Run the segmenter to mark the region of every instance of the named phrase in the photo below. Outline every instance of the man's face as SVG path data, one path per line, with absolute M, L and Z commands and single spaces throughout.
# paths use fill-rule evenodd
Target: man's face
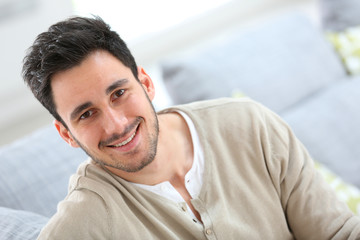
M 105 165 L 128 172 L 135 172 L 140 170 L 152 161 L 156 154 L 158 134 L 158 123 L 156 114 L 151 103 L 154 96 L 154 87 L 150 78 L 140 67 L 138 76 L 140 84 L 136 79 L 130 69 L 126 67 L 116 58 L 106 51 L 98 50 L 89 55 L 80 65 L 54 75 L 51 84 L 57 111 L 66 124 L 68 129 L 56 120 L 55 125 L 63 139 L 72 146 L 83 148 L 92 159 Z

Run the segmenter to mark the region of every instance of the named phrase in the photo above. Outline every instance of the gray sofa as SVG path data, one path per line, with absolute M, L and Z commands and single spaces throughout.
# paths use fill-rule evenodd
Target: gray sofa
M 358 158 L 360 154 L 360 113 L 358 105 L 360 101 L 360 76 L 352 76 L 348 75 L 340 59 L 330 42 L 326 40 L 323 32 L 312 24 L 310 20 L 299 13 L 293 13 L 276 18 L 269 22 L 215 43 L 200 50 L 167 60 L 162 64 L 164 81 L 170 94 L 176 104 L 220 97 L 229 97 L 241 94 L 260 102 L 280 115 L 288 123 L 316 160 L 323 163 L 347 181 L 360 187 L 360 162 Z
M 360 101 L 360 76 L 348 76 L 340 59 L 329 42 L 325 38 L 322 30 L 315 26 L 304 15 L 297 13 L 292 13 L 274 19 L 268 22 L 222 39 L 190 53 L 164 60 L 161 65 L 164 82 L 175 104 L 220 97 L 236 97 L 242 94 L 257 100 L 276 112 L 285 119 L 316 160 L 330 169 L 344 180 L 360 188 L 360 128 L 360 113 L 358 105 Z M 81 150 L 69 147 L 58 135 L 54 127 L 49 126 L 0 149 L 0 239 L 35 239 L 41 228 L 55 212 L 57 203 L 66 196 L 68 179 L 76 170 L 77 166 L 88 157 Z

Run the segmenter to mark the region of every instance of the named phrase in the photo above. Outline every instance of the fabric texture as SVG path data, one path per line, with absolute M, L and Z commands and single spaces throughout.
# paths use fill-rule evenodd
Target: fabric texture
M 34 213 L 6 208 L 0 207 L 0 240 L 32 240 L 36 239 L 40 232 L 47 222 L 48 218 Z
M 322 32 L 314 27 L 312 23 L 304 15 L 291 13 L 293 14 L 275 18 L 259 26 L 233 34 L 211 44 L 183 55 L 164 60 L 162 67 L 163 79 L 171 97 L 176 104 L 221 97 L 230 97 L 234 95 L 244 94 L 261 103 L 278 113 L 292 106 L 323 87 L 345 77 L 346 73 L 340 59 L 329 42 L 325 39 Z
M 360 86 L 360 77 L 356 77 L 341 81 L 328 87 L 309 98 L 294 108 L 290 109 L 282 114 L 283 119 L 289 124 L 297 136 L 307 148 L 313 157 L 315 159 L 326 166 L 346 181 L 360 188 L 360 181 L 359 177 L 360 167 L 360 163 L 359 159 L 360 153 L 359 143 L 360 135 L 359 127 L 360 119 L 360 111 L 355 111 L 359 108 L 360 96 L 359 92 Z
M 203 225 L 194 223 L 189 214 L 182 210 L 182 206 L 136 186 L 114 175 L 89 161 L 81 165 L 76 175 L 72 177 L 70 184 L 70 192 L 64 201 L 59 204 L 58 212 L 42 232 L 39 239 L 208 239 L 358 239 L 360 235 L 360 218 L 354 216 L 344 203 L 338 201 L 335 194 L 314 169 L 312 160 L 300 142 L 296 139 L 287 125 L 274 114 L 260 105 L 247 99 L 235 100 L 224 99 L 216 101 L 201 102 L 169 109 L 163 112 L 184 111 L 192 119 L 201 140 L 205 156 L 205 166 L 203 187 L 198 197 L 191 201 L 201 216 Z
M 68 146 L 61 138 L 56 131 L 54 126 L 49 126 L 34 132 L 34 133 L 0 149 L 0 206 L 5 207 L 22 210 L 26 210 L 50 217 L 56 212 L 57 203 L 63 199 L 67 193 L 67 187 L 70 176 L 75 172 L 79 164 L 87 158 L 85 154 L 79 149 L 74 149 Z
M 355 26 L 360 24 L 360 1 L 356 0 L 320 0 L 320 11 L 322 19 L 322 24 L 325 30 L 339 31 L 343 31 L 347 28 Z

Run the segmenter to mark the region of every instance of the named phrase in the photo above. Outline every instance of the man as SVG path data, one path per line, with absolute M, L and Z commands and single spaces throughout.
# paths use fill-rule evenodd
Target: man
M 57 212 L 42 231 L 38 239 L 298 239 L 360 239 L 360 219 L 352 214 L 344 204 L 339 202 L 313 168 L 313 163 L 307 152 L 288 127 L 279 117 L 259 104 L 247 99 L 240 100 L 222 99 L 177 106 L 156 113 L 151 102 L 155 95 L 154 84 L 143 68 L 137 66 L 126 44 L 99 18 L 88 18 L 74 17 L 51 26 L 48 31 L 39 35 L 24 60 L 23 76 L 33 93 L 55 118 L 54 124 L 62 138 L 73 147 L 81 147 L 90 157 L 70 180 L 68 196 L 58 206 Z

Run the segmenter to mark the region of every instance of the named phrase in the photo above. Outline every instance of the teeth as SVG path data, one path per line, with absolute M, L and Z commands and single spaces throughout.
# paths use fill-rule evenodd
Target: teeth
M 113 146 L 116 147 L 120 147 L 125 145 L 131 141 L 134 137 L 136 134 L 136 132 L 134 132 L 128 139 L 116 145 Z

